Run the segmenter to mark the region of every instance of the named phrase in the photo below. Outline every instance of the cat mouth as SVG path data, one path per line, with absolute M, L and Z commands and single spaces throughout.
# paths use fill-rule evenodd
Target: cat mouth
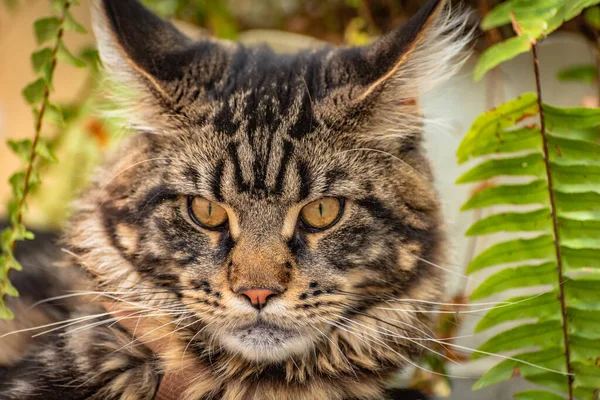
M 232 351 L 242 355 L 248 359 L 260 361 L 280 361 L 287 358 L 291 355 L 305 352 L 310 343 L 297 331 L 285 328 L 259 319 L 257 321 L 231 331 L 222 338 L 224 345 Z

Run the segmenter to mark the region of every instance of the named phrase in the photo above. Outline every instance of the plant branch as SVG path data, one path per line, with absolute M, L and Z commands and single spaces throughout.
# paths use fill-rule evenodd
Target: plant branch
M 57 63 L 57 55 L 59 50 L 60 42 L 64 34 L 64 22 L 70 5 L 70 1 L 66 0 L 63 4 L 62 14 L 59 19 L 59 24 L 56 37 L 56 41 L 52 50 L 48 78 L 45 84 L 43 97 L 35 124 L 35 130 L 27 164 L 26 169 L 22 195 L 21 195 L 16 207 L 16 221 L 13 221 L 12 229 L 12 233 L 9 245 L 11 251 L 6 254 L 8 261 L 15 261 L 13 253 L 15 249 L 17 240 L 17 235 L 22 223 L 27 196 L 31 188 L 30 180 L 34 167 L 37 156 L 36 149 L 38 143 L 40 139 L 45 113 L 49 103 L 50 89 Z M 12 268 L 8 268 L 6 272 L 6 277 L 0 283 L 0 301 L 6 293 L 8 282 L 8 277 Z
M 557 215 L 556 214 L 556 203 L 553 186 L 549 155 L 548 143 L 546 135 L 546 131 L 541 88 L 539 65 L 539 60 L 537 54 L 537 43 L 532 43 L 532 52 L 537 94 L 537 100 L 539 108 L 540 128 L 543 145 L 544 161 L 550 199 L 551 213 L 553 227 L 555 254 L 556 252 L 557 267 L 559 287 L 559 300 L 561 308 L 563 337 L 565 348 L 565 354 L 568 384 L 569 400 L 573 400 L 573 377 L 570 359 L 571 356 L 567 324 L 567 314 L 565 300 L 564 285 L 565 281 L 564 277 L 560 244 L 560 239 Z

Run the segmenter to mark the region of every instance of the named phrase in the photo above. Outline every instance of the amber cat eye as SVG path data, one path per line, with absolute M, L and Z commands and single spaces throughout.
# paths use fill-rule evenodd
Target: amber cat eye
M 226 210 L 216 203 L 201 197 L 190 197 L 188 199 L 188 211 L 191 219 L 198 225 L 204 228 L 211 229 L 216 229 L 222 227 L 228 220 L 228 216 Z
M 330 197 L 326 197 L 310 203 L 303 207 L 300 213 L 300 217 L 303 223 L 309 228 L 316 230 L 323 230 L 331 227 L 339 220 L 342 214 L 344 203 L 341 199 Z

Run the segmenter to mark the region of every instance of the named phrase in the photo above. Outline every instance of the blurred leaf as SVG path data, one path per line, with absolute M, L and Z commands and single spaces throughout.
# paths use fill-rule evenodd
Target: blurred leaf
M 515 57 L 520 54 L 530 51 L 534 37 L 529 34 L 524 34 L 521 36 L 516 36 L 494 45 L 485 50 L 478 60 L 473 73 L 474 79 L 476 82 L 480 81 L 487 72 L 502 63 Z
M 4 301 L 2 297 L 0 297 L 0 319 L 5 320 L 12 320 L 14 319 L 14 315 L 6 306 Z
M 583 15 L 586 22 L 596 29 L 600 29 L 600 7 L 594 6 L 596 7 L 591 7 L 585 10 Z
M 586 8 L 600 3 L 600 0 L 569 0 L 565 2 L 566 9 L 565 14 L 565 20 L 569 20 L 578 15 Z
M 596 80 L 597 72 L 595 65 L 577 65 L 560 70 L 558 74 L 558 79 L 562 81 L 570 81 L 583 82 L 588 84 L 592 84 Z
M 50 64 L 52 60 L 52 50 L 47 47 L 33 53 L 32 52 L 31 58 L 32 66 L 35 73 L 39 73 L 42 71 L 43 67 Z
M 44 78 L 40 78 L 26 86 L 23 90 L 22 93 L 25 99 L 28 103 L 32 105 L 37 104 L 42 102 L 44 98 L 46 87 L 46 82 Z
M 19 156 L 19 157 L 24 163 L 28 163 L 30 159 L 31 150 L 32 142 L 30 139 L 25 139 L 18 141 L 12 140 L 8 140 L 7 142 L 12 151 Z
M 47 41 L 53 40 L 56 38 L 60 24 L 60 20 L 56 17 L 47 17 L 36 20 L 34 23 L 34 29 L 36 38 L 39 45 Z
M 83 68 L 87 65 L 83 61 L 75 57 L 66 47 L 62 39 L 59 43 L 57 56 L 58 60 L 60 60 L 70 64 L 78 68 Z
M 535 390 L 530 390 L 528 391 L 521 392 L 514 395 L 514 399 L 519 400 L 566 400 L 561 396 L 547 391 Z
M 63 23 L 64 25 L 64 29 L 68 31 L 71 31 L 83 34 L 84 34 L 88 33 L 84 26 L 77 22 L 71 13 L 67 10 L 65 10 L 65 18 Z
M 58 159 L 51 149 L 48 141 L 44 139 L 40 139 L 37 144 L 35 149 L 35 153 L 41 158 L 46 161 L 50 163 L 57 163 Z

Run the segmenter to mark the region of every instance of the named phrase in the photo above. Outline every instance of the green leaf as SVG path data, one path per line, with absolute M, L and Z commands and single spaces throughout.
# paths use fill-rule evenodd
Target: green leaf
M 600 249 L 600 221 L 590 220 L 576 220 L 564 218 L 559 218 L 558 221 L 560 234 L 561 244 L 573 248 L 596 248 Z
M 89 66 L 93 73 L 98 73 L 100 69 L 101 63 L 97 49 L 90 47 L 85 47 L 80 51 L 79 56 L 85 63 Z
M 39 45 L 47 41 L 55 39 L 57 36 L 60 25 L 60 20 L 56 17 L 47 17 L 36 20 L 34 23 L 34 29 L 36 38 Z
M 510 23 L 511 21 L 510 13 L 514 7 L 514 3 L 510 1 L 506 1 L 501 3 L 495 7 L 490 11 L 486 13 L 480 24 L 480 28 L 484 30 L 492 29 Z
M 588 84 L 592 84 L 596 79 L 597 70 L 595 65 L 578 65 L 566 68 L 559 71 L 558 75 L 558 79 L 561 81 L 583 82 Z
M 586 108 L 582 107 L 570 108 L 559 108 L 544 104 L 543 106 L 545 119 L 547 127 L 551 130 L 557 127 L 561 128 L 576 129 L 582 129 L 595 127 L 600 125 L 600 108 Z
M 529 0 L 514 0 L 503 2 L 486 14 L 481 24 L 482 29 L 487 30 L 511 23 L 511 13 L 515 16 L 516 21 L 522 26 L 535 22 L 540 23 L 544 22 L 557 15 L 562 5 L 562 0 L 536 0 L 534 3 Z
M 11 284 L 10 279 L 9 281 L 8 279 L 4 281 L 5 288 L 4 289 L 4 294 L 13 297 L 17 297 L 20 295 L 19 294 L 16 288 Z
M 600 336 L 592 339 L 579 336 L 577 332 L 575 333 L 569 336 L 570 347 L 571 351 L 572 361 L 584 362 L 589 361 L 593 362 L 597 359 L 600 360 Z M 598 371 L 600 379 L 600 368 Z
M 35 73 L 40 73 L 43 69 L 43 67 L 50 64 L 52 60 L 52 50 L 47 47 L 33 53 L 32 52 L 31 59 L 32 67 Z
M 473 390 L 478 390 L 485 387 L 510 379 L 516 371 L 522 376 L 528 378 L 537 375 L 543 375 L 548 372 L 539 367 L 560 371 L 564 373 L 566 368 L 565 360 L 562 349 L 558 348 L 552 348 L 546 350 L 524 353 L 514 356 L 515 359 L 534 364 L 540 367 L 528 365 L 518 361 L 512 360 L 506 360 L 501 362 L 486 372 L 473 386 Z
M 564 284 L 566 301 L 567 305 L 571 308 L 575 308 L 581 310 L 600 310 L 600 293 L 597 282 L 593 281 L 577 280 L 569 280 Z
M 535 259 L 550 259 L 555 256 L 555 252 L 552 235 L 542 235 L 531 239 L 517 239 L 495 244 L 482 252 L 472 260 L 467 269 L 467 273 L 470 274 L 485 268 L 496 265 L 513 262 Z
M 64 24 L 64 29 L 69 31 L 73 31 L 79 33 L 85 34 L 88 32 L 87 31 L 84 26 L 77 22 L 69 10 L 64 10 L 65 15 Z
M 580 14 L 585 8 L 598 4 L 600 0 L 570 0 L 565 2 L 566 10 L 564 20 L 569 20 Z
M 500 185 L 485 189 L 475 194 L 462 206 L 461 211 L 480 208 L 496 205 L 513 205 L 536 204 L 548 205 L 549 199 L 547 185 L 544 180 L 537 180 L 527 184 L 509 185 Z
M 572 212 L 588 212 L 592 213 L 600 211 L 600 193 L 594 192 L 565 193 L 556 191 L 555 196 L 558 214 Z
M 588 161 L 600 161 L 600 144 L 587 142 L 587 141 L 573 139 L 569 139 L 548 134 L 547 137 L 549 146 L 550 160 L 555 161 L 559 161 L 562 159 L 571 159 L 579 161 L 577 162 Z
M 582 164 L 578 163 L 570 164 L 564 164 L 555 162 L 551 162 L 552 177 L 555 190 L 563 192 L 590 192 L 588 191 L 600 192 L 600 164 Z
M 480 81 L 487 72 L 503 62 L 511 59 L 520 54 L 530 51 L 531 49 L 532 42 L 535 38 L 528 34 L 524 34 L 521 36 L 516 36 L 495 45 L 487 49 L 480 57 L 475 67 L 473 74 L 476 82 Z
M 470 296 L 471 300 L 478 300 L 509 289 L 538 286 L 548 284 L 557 284 L 557 267 L 555 262 L 548 262 L 540 265 L 525 265 L 512 268 L 505 268 L 494 274 L 489 277 L 476 288 Z
M 44 120 L 55 124 L 63 127 L 65 123 L 63 114 L 60 108 L 53 104 L 47 102 L 46 104 L 44 116 Z M 34 118 L 37 122 L 39 115 L 39 110 L 34 109 Z
M 530 390 L 522 392 L 513 395 L 514 399 L 521 400 L 566 400 L 562 396 L 555 394 L 551 392 L 538 390 Z
M 46 82 L 44 78 L 40 78 L 35 81 L 29 84 L 23 89 L 22 93 L 27 102 L 31 105 L 37 104 L 42 102 L 44 98 L 46 87 Z
M 537 150 L 541 152 L 542 146 L 541 134 L 539 128 L 535 126 L 526 127 L 514 130 L 500 130 L 490 135 L 485 136 L 481 135 L 477 144 L 477 147 L 473 149 L 468 156 L 458 156 L 459 165 L 469 160 L 470 158 L 484 155 L 508 153 L 527 150 Z
M 67 48 L 62 40 L 59 43 L 57 58 L 60 60 L 70 64 L 78 68 L 82 68 L 87 65 L 81 60 L 75 57 Z
M 14 319 L 14 315 L 6 306 L 2 298 L 0 296 L 0 320 L 12 320 Z M 0 282 L 2 281 L 0 278 Z
M 41 158 L 46 161 L 50 163 L 57 163 L 58 160 L 54 153 L 51 149 L 47 140 L 40 138 L 36 146 L 35 153 Z
M 598 274 L 600 271 L 600 249 L 596 248 L 573 248 L 566 246 L 561 246 L 561 255 L 563 262 L 563 268 L 565 275 L 577 280 L 597 280 Z
M 16 270 L 17 271 L 21 271 L 22 269 L 22 267 L 20 263 L 13 257 L 11 257 L 8 261 L 7 263 L 8 269 Z
M 600 29 L 600 7 L 595 6 L 597 7 L 591 7 L 585 10 L 583 16 L 584 16 L 584 20 L 593 27 L 597 29 Z
M 537 115 L 538 111 L 537 96 L 533 93 L 526 93 L 478 116 L 473 123 L 469 131 L 465 136 L 460 144 L 456 154 L 460 160 L 466 160 L 473 156 L 478 155 L 479 147 L 482 142 L 485 143 L 496 140 L 496 136 L 504 129 L 513 127 L 518 122 L 528 117 Z
M 20 141 L 8 140 L 7 142 L 12 151 L 25 163 L 29 163 L 31 151 L 32 141 L 29 139 L 25 139 Z
M 485 316 L 480 320 L 475 329 L 475 333 L 479 333 L 503 323 L 526 319 L 538 319 L 539 322 L 546 321 L 561 321 L 561 311 L 559 303 L 557 301 L 557 293 L 554 291 L 539 295 L 523 296 L 512 298 L 506 301 L 507 304 L 500 305 L 487 312 Z M 558 278 L 554 270 L 555 275 L 554 278 Z
M 552 136 L 556 136 L 574 140 L 580 140 L 596 144 L 600 141 L 600 131 L 597 127 L 581 128 L 580 129 L 559 127 L 553 127 L 552 132 L 551 131 Z
M 466 233 L 466 236 L 470 236 L 481 235 L 500 232 L 541 231 L 551 231 L 552 227 L 552 222 L 550 210 L 545 208 L 532 211 L 520 213 L 514 212 L 509 212 L 492 215 L 476 222 L 472 225 Z
M 567 377 L 564 375 L 559 375 L 554 373 L 546 372 L 543 373 L 527 376 L 526 379 L 531 382 L 539 386 L 543 386 L 550 390 L 552 390 L 563 393 L 569 392 L 568 391 Z
M 24 190 L 25 179 L 26 175 L 25 171 L 19 171 L 12 174 L 9 179 L 9 183 L 12 189 L 13 196 L 17 198 L 21 198 L 23 196 Z
M 573 372 L 575 376 L 574 385 L 577 388 L 582 387 L 589 388 L 593 390 L 597 390 L 600 386 L 600 367 L 596 366 L 588 365 L 578 362 L 573 362 Z
M 463 183 L 474 182 L 489 179 L 498 176 L 528 176 L 541 177 L 545 176 L 545 166 L 543 156 L 538 153 L 534 153 L 523 156 L 507 158 L 497 158 L 485 161 L 466 172 L 457 179 L 456 183 Z

